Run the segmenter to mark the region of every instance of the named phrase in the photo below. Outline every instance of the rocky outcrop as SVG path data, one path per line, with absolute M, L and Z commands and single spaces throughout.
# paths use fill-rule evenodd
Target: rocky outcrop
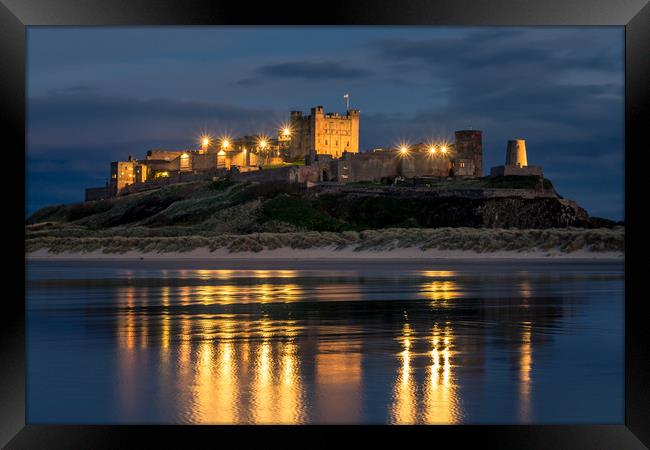
M 31 236 L 90 236 L 119 233 L 162 236 L 207 235 L 222 233 L 252 233 L 268 231 L 279 232 L 308 230 L 341 232 L 393 228 L 441 228 L 445 227 L 542 229 L 572 227 L 591 228 L 608 228 L 618 224 L 604 219 L 592 218 L 574 202 L 558 197 L 551 187 L 538 189 L 490 188 L 460 188 L 457 181 L 453 186 L 442 185 L 436 188 L 381 186 L 366 188 L 343 187 L 308 189 L 297 184 L 277 183 L 248 183 L 221 181 L 188 183 L 167 186 L 160 189 L 107 200 L 44 208 L 27 219 Z

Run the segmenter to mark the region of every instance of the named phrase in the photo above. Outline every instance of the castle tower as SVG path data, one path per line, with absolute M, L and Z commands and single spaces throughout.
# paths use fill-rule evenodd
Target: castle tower
M 525 140 L 521 139 L 515 140 L 509 140 L 507 145 L 506 158 L 506 166 L 527 167 L 527 156 L 526 151 Z
M 293 159 L 307 155 L 311 150 L 315 150 L 317 154 L 326 154 L 338 159 L 345 153 L 359 153 L 359 110 L 355 109 L 348 110 L 345 115 L 334 113 L 325 113 L 323 106 L 311 107 L 310 115 L 304 116 L 298 111 L 291 111 L 291 118 L 292 137 L 289 147 L 289 158 Z
M 483 160 L 482 137 L 482 131 L 478 130 L 460 130 L 455 132 L 455 146 L 453 159 L 458 160 L 473 160 L 474 172 L 471 176 L 479 177 L 483 177 Z

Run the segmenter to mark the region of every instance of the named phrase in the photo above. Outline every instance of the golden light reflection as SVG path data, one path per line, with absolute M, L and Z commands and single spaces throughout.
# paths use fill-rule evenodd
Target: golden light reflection
M 425 378 L 421 386 L 416 379 L 417 371 L 413 364 L 416 357 L 422 357 L 426 355 L 414 352 L 415 336 L 408 324 L 404 325 L 401 339 L 403 351 L 399 354 L 401 363 L 393 390 L 393 402 L 391 408 L 391 422 L 397 424 L 412 424 L 417 423 L 440 424 L 449 424 L 458 423 L 461 419 L 462 412 L 453 369 L 454 345 L 454 333 L 448 322 L 442 329 L 438 324 L 434 325 L 430 339 L 431 351 L 426 354 L 430 358 L 430 363 L 426 368 Z
M 304 422 L 303 388 L 300 371 L 297 345 L 291 340 L 281 345 L 280 355 L 282 355 L 281 360 L 278 400 L 278 418 L 277 423 L 286 424 L 294 424 Z
M 519 388 L 520 410 L 520 417 L 522 422 L 531 422 L 531 416 L 530 405 L 531 397 L 531 374 L 533 361 L 532 354 L 532 345 L 531 341 L 532 333 L 532 327 L 530 322 L 523 322 L 522 325 L 521 343 L 519 351 Z
M 239 419 L 239 410 L 237 364 L 232 341 L 236 324 L 235 320 L 231 317 L 219 318 L 203 318 L 201 338 L 202 342 L 199 348 L 197 375 L 195 397 L 195 401 L 197 412 L 197 421 L 201 423 L 237 423 Z M 215 334 L 214 328 L 218 328 Z
M 177 386 L 177 400 L 182 406 L 183 420 L 194 423 L 301 423 L 305 421 L 304 392 L 297 339 L 301 331 L 295 320 L 272 320 L 268 318 L 242 321 L 241 315 L 233 314 L 200 313 L 169 315 L 170 293 L 166 287 L 161 294 L 162 312 L 154 316 L 138 315 L 136 289 L 130 286 L 124 292 L 125 311 L 118 318 L 117 326 L 121 367 L 120 398 L 126 413 L 136 407 L 137 391 L 143 387 L 137 384 L 138 359 L 149 355 L 139 348 L 150 344 L 149 334 L 154 327 L 160 336 L 158 357 L 161 376 Z M 256 286 L 252 297 L 291 296 L 295 287 L 284 286 L 276 290 L 270 287 Z M 178 304 L 189 304 L 195 296 L 190 287 L 179 287 Z M 170 350 L 172 334 L 178 336 L 172 357 Z M 161 400 L 169 393 L 160 391 Z
M 299 300 L 303 294 L 302 288 L 296 284 L 265 284 L 247 286 L 235 285 L 204 285 L 188 287 L 185 293 L 187 304 L 189 304 L 190 298 L 195 299 L 200 304 L 205 306 L 214 305 L 226 305 L 238 303 L 263 302 L 264 303 L 288 303 Z
M 403 350 L 400 355 L 401 366 L 393 390 L 393 401 L 391 409 L 391 423 L 398 424 L 412 424 L 417 423 L 417 387 L 414 379 L 411 373 L 411 359 L 413 356 L 411 352 L 412 338 L 412 330 L 407 322 L 403 327 L 401 342 Z
M 337 341 L 319 341 L 315 363 L 316 391 L 317 402 L 314 406 L 315 420 L 324 420 L 330 423 L 353 423 L 359 420 L 361 416 L 362 375 L 361 358 L 361 346 L 359 342 Z
M 442 280 L 423 284 L 421 288 L 421 292 L 426 298 L 435 302 L 446 301 L 461 297 L 462 293 L 455 281 L 447 280 Z
M 135 289 L 132 285 L 125 288 L 124 296 L 127 310 L 120 314 L 118 318 L 118 331 L 120 374 L 121 386 L 124 386 L 120 391 L 121 404 L 125 414 L 129 414 L 135 406 L 135 399 L 137 390 L 136 357 L 137 350 L 136 345 L 137 335 L 135 305 Z
M 431 424 L 449 424 L 458 423 L 461 418 L 460 404 L 458 396 L 456 383 L 454 379 L 452 360 L 453 355 L 454 335 L 452 330 L 448 323 L 442 330 L 437 324 L 433 326 L 431 341 L 431 364 L 428 369 L 428 376 L 425 382 L 423 414 L 423 422 Z
M 273 406 L 273 393 L 272 378 L 273 362 L 271 353 L 272 351 L 270 339 L 272 336 L 270 329 L 271 324 L 268 319 L 263 319 L 260 324 L 260 332 L 262 341 L 256 352 L 256 358 L 254 364 L 254 373 L 252 407 L 252 419 L 253 423 L 262 424 L 270 424 L 274 423 Z
M 446 278 L 453 277 L 457 275 L 457 271 L 439 270 L 427 270 L 419 272 L 421 276 L 430 277 L 437 277 Z

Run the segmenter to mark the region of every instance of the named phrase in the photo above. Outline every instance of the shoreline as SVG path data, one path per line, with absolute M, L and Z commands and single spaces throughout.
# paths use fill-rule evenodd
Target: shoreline
M 462 250 L 440 250 L 436 249 L 422 250 L 416 247 L 400 248 L 389 250 L 373 250 L 355 251 L 350 248 L 339 249 L 324 247 L 319 248 L 301 249 L 282 248 L 257 252 L 229 252 L 225 247 L 211 251 L 207 248 L 199 248 L 184 252 L 144 252 L 133 250 L 122 253 L 104 253 L 100 250 L 89 252 L 73 252 L 51 253 L 45 248 L 26 254 L 26 261 L 103 260 L 141 260 L 148 261 L 183 260 L 255 260 L 262 261 L 285 260 L 327 260 L 331 261 L 342 260 L 350 261 L 363 260 L 389 261 L 394 260 L 447 260 L 470 261 L 555 261 L 559 260 L 574 261 L 624 261 L 624 254 L 620 252 L 593 252 L 586 250 L 578 250 L 573 252 L 549 251 L 502 251 L 481 253 Z

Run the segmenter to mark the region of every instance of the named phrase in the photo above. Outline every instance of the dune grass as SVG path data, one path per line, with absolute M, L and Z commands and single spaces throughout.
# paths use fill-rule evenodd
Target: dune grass
M 207 236 L 185 235 L 163 236 L 105 235 L 80 237 L 66 236 L 34 236 L 26 240 L 27 253 L 43 249 L 56 253 L 82 253 L 100 250 L 106 253 L 122 253 L 133 250 L 149 253 L 185 252 L 200 248 L 217 249 L 227 249 L 231 252 L 256 252 L 281 248 L 302 249 L 320 248 L 351 249 L 358 251 L 383 251 L 401 248 L 408 248 L 473 251 L 479 253 L 506 251 L 526 252 L 555 250 L 566 253 L 582 250 L 597 252 L 624 252 L 624 227 L 604 229 L 569 228 L 536 230 L 532 229 L 496 229 L 450 228 L 427 229 L 401 228 L 377 230 L 332 232 L 310 231 L 279 233 L 225 234 Z

